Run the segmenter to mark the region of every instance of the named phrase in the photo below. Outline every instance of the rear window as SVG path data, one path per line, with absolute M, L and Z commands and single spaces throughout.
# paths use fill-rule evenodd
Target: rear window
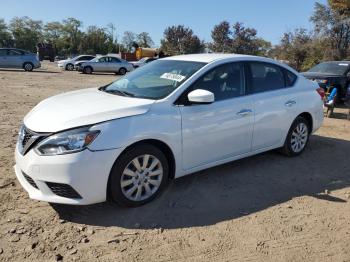
M 284 75 L 280 67 L 272 64 L 259 62 L 251 62 L 250 65 L 252 80 L 252 88 L 251 93 L 257 93 L 275 90 L 281 89 L 285 87 L 285 82 Z

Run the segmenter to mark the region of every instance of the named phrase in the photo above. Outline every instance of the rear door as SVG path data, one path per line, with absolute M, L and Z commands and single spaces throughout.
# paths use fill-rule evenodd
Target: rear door
M 107 72 L 109 71 L 108 64 L 108 57 L 103 57 L 99 58 L 98 62 L 94 63 L 93 66 L 94 71 Z
M 108 63 L 109 71 L 112 72 L 118 72 L 121 66 L 121 60 L 115 57 L 109 57 L 109 65 Z
M 16 68 L 22 68 L 23 66 L 24 60 L 23 62 L 24 55 L 21 51 L 13 49 L 8 49 L 7 64 L 8 62 L 9 67 Z
M 252 149 L 253 151 L 276 146 L 284 142 L 284 140 L 292 122 L 296 116 L 298 101 L 296 93 L 294 91 L 293 86 L 294 82 L 287 79 L 287 70 L 277 65 L 263 62 L 249 62 L 249 92 L 254 102 L 254 127 L 252 145 Z M 293 73 L 288 71 L 291 75 L 295 82 L 296 77 Z
M 180 106 L 180 110 L 182 118 L 183 158 L 183 168 L 186 170 L 212 163 L 249 152 L 251 149 L 251 142 L 253 126 L 253 104 L 251 96 L 245 96 L 245 72 L 243 63 L 229 63 L 215 68 L 202 76 L 188 91 L 183 94 L 182 98 L 188 101 L 187 95 L 190 91 L 198 89 L 204 89 L 214 93 L 215 99 L 214 103 L 201 105 L 191 104 Z

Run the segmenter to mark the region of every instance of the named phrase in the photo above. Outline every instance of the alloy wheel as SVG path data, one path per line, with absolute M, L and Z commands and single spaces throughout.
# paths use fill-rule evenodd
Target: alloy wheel
M 306 124 L 302 122 L 300 122 L 295 128 L 292 133 L 291 138 L 291 146 L 292 150 L 296 153 L 298 153 L 302 151 L 306 145 L 308 137 L 308 128 Z
M 32 71 L 33 70 L 33 66 L 29 63 L 26 63 L 24 67 L 25 71 Z
M 160 160 L 156 157 L 148 154 L 144 154 L 136 157 L 126 166 L 122 174 L 120 182 L 121 189 L 124 196 L 128 199 L 134 201 L 141 201 L 145 200 L 149 198 L 156 193 L 160 186 L 163 178 L 163 168 Z

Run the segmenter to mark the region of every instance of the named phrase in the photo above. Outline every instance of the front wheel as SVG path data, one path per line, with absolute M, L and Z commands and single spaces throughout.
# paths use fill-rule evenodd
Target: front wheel
M 83 68 L 83 73 L 88 74 L 92 74 L 92 70 L 93 71 L 91 67 L 89 66 Z
M 69 71 L 73 71 L 74 69 L 74 65 L 72 64 L 67 64 L 66 66 L 66 70 Z
M 288 156 L 296 156 L 301 154 L 304 150 L 308 142 L 310 133 L 310 125 L 308 121 L 303 117 L 298 116 L 295 120 L 292 125 L 287 135 L 284 146 L 281 148 L 281 152 Z
M 163 152 L 153 145 L 142 144 L 128 150 L 121 155 L 115 163 L 110 174 L 109 185 L 109 193 L 112 200 L 122 206 L 133 207 L 139 206 L 147 203 L 151 201 L 163 190 L 167 183 L 169 170 L 167 160 Z

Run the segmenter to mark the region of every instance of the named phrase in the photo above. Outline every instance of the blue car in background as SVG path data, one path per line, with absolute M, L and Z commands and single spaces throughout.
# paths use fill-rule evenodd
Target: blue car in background
M 32 71 L 33 69 L 40 68 L 41 65 L 36 54 L 24 50 L 13 48 L 0 48 L 0 68 L 21 68 L 25 70 L 26 71 Z

